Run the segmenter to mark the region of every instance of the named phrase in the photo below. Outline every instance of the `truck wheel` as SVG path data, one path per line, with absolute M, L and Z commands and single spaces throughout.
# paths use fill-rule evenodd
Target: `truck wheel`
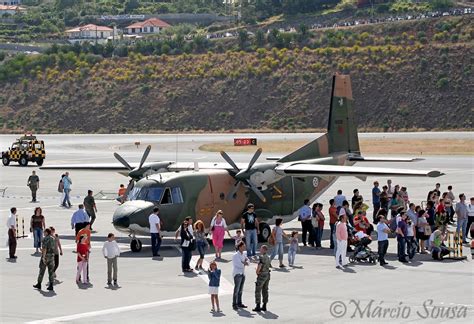
M 3 157 L 2 160 L 4 166 L 8 166 L 10 162 L 9 158 L 7 157 Z
M 28 161 L 26 157 L 24 156 L 22 156 L 19 161 L 19 164 L 22 166 L 26 166 L 28 165 Z
M 40 159 L 36 161 L 36 162 L 38 166 L 42 166 L 44 161 L 43 159 Z
M 258 236 L 258 241 L 263 243 L 268 241 L 268 237 L 269 238 L 271 234 L 271 230 L 269 225 L 266 223 L 260 223 L 259 228 L 260 232 Z

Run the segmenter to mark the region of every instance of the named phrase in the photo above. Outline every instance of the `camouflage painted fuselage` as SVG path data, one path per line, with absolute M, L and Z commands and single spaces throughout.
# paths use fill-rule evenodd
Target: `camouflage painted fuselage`
M 196 171 L 188 171 L 164 173 L 150 176 L 137 182 L 134 189 L 136 193 L 158 188 L 163 194 L 155 200 L 131 200 L 120 206 L 115 213 L 113 222 L 115 227 L 123 232 L 139 235 L 145 235 L 149 233 L 148 216 L 152 213 L 153 207 L 159 207 L 163 231 L 176 231 L 186 216 L 191 216 L 194 221 L 202 220 L 206 227 L 210 226 L 211 221 L 217 210 L 222 210 L 229 228 L 235 228 L 240 227 L 240 218 L 249 202 L 255 203 L 256 212 L 260 220 L 272 224 L 275 217 L 282 217 L 286 222 L 294 219 L 295 213 L 303 204 L 303 200 L 307 198 L 314 202 L 337 178 L 333 176 L 309 177 L 295 177 L 287 176 L 270 185 L 262 192 L 266 198 L 266 202 L 261 201 L 252 191 L 242 185 L 237 192 L 234 199 L 226 200 L 226 195 L 234 185 L 235 179 L 225 170 L 202 170 Z M 162 204 L 167 187 L 170 191 L 174 188 L 179 188 L 182 198 L 168 200 Z M 331 158 L 331 164 L 326 159 L 324 164 L 343 165 L 347 162 L 346 153 Z

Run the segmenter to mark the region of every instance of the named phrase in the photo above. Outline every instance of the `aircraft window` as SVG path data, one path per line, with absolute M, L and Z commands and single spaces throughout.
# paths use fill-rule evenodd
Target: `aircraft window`
M 175 204 L 182 203 L 184 202 L 181 191 L 182 190 L 178 187 L 176 187 L 171 189 L 172 202 Z
M 172 204 L 172 201 L 171 192 L 169 188 L 166 188 L 162 198 L 160 204 Z
M 145 200 L 150 201 L 160 201 L 163 191 L 163 188 L 159 187 L 152 187 L 145 189 L 146 192 L 146 196 Z
M 134 187 L 130 192 L 128 196 L 129 200 L 137 200 L 138 198 L 138 196 L 141 190 L 142 189 L 138 187 Z

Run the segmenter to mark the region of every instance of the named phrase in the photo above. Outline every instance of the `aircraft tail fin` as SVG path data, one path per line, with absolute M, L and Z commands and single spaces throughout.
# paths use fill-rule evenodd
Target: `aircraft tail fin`
M 309 143 L 279 160 L 279 162 L 286 162 L 313 159 L 323 157 L 336 152 L 347 152 L 356 155 L 360 155 L 359 143 L 356 124 L 354 119 L 352 89 L 351 86 L 350 76 L 337 74 L 333 76 L 331 99 L 327 133 Z

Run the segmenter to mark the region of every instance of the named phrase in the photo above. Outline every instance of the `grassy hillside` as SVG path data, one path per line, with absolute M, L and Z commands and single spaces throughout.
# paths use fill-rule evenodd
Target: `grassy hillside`
M 132 52 L 127 58 L 103 58 L 90 54 L 61 53 L 37 58 L 9 65 L 8 73 L 0 69 L 2 91 L 0 95 L 0 122 L 4 125 L 3 133 L 20 129 L 42 132 L 142 132 L 162 130 L 297 129 L 325 127 L 327 120 L 331 75 L 337 71 L 351 74 L 359 127 L 374 129 L 437 129 L 472 128 L 471 118 L 474 100 L 471 94 L 473 81 L 473 30 L 471 17 L 443 19 L 418 28 L 418 23 L 406 22 L 400 25 L 366 26 L 337 33 L 328 31 L 312 34 L 304 47 L 294 46 L 290 49 L 259 48 L 254 51 L 228 51 L 218 53 L 147 56 Z M 230 49 L 239 44 L 225 44 Z

